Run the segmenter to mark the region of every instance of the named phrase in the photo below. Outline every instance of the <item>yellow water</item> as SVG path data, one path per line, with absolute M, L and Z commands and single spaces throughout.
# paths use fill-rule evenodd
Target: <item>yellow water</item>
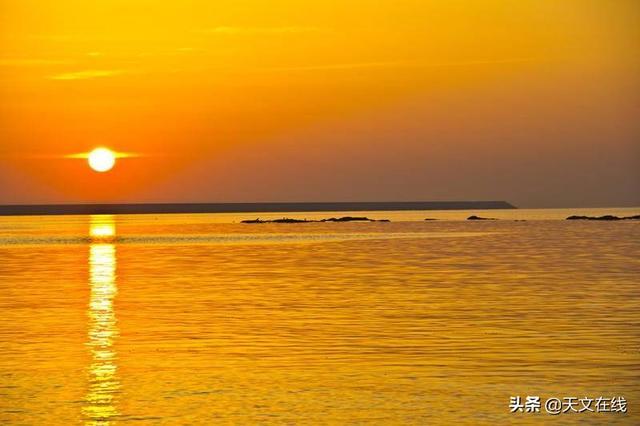
M 555 220 L 584 210 L 519 210 L 486 213 L 482 215 L 529 221 L 470 222 L 457 220 L 417 221 L 421 218 L 461 219 L 474 212 L 365 212 L 358 215 L 393 218 L 392 223 L 239 224 L 250 215 L 93 216 L 0 218 L 0 424 L 8 424 L 326 424 L 448 424 L 565 423 L 640 424 L 640 222 L 571 222 Z M 627 414 L 509 414 L 510 395 L 551 397 L 624 396 L 629 402 Z M 638 214 L 640 209 L 606 209 L 592 214 Z M 306 213 L 285 215 L 314 218 L 343 214 Z

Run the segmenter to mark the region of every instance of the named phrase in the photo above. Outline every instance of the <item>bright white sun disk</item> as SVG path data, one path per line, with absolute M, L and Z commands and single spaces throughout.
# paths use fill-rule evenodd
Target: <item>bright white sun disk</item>
M 89 166 L 94 170 L 98 172 L 105 172 L 110 170 L 115 166 L 116 156 L 114 152 L 106 148 L 97 148 L 89 153 L 88 160 Z

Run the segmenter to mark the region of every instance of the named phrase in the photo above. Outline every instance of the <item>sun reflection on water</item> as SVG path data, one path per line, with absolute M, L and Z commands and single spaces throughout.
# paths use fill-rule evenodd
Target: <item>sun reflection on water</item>
M 120 385 L 117 373 L 117 354 L 113 346 L 118 334 L 117 322 L 113 304 L 117 292 L 116 275 L 116 248 L 114 244 L 106 242 L 110 238 L 115 236 L 115 224 L 112 216 L 92 216 L 89 233 L 92 239 L 89 255 L 89 269 L 90 299 L 88 308 L 89 326 L 87 345 L 91 350 L 92 360 L 88 370 L 89 384 L 83 410 L 88 425 L 107 425 L 119 414 L 114 402 L 115 396 L 119 389 Z
M 115 224 L 114 219 L 112 215 L 105 215 L 103 216 L 91 216 L 90 229 L 89 234 L 93 241 L 107 239 L 111 238 L 115 236 Z

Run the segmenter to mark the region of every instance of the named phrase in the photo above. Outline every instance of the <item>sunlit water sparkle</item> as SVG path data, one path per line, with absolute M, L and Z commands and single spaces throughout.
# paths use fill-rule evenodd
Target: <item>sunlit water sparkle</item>
M 259 423 L 485 424 L 550 421 L 548 417 L 508 414 L 510 395 L 577 396 L 623 395 L 629 400 L 629 414 L 563 415 L 561 421 L 571 423 L 637 424 L 640 374 L 640 222 L 571 222 L 556 220 L 571 214 L 638 214 L 640 209 L 608 209 L 599 211 L 531 210 L 480 212 L 504 220 L 488 222 L 459 221 L 473 212 L 364 212 L 357 215 L 392 219 L 392 223 L 232 224 L 257 215 L 80 216 L 0 219 L 0 424 L 107 424 L 134 421 L 138 424 Z M 331 217 L 333 213 L 262 215 L 262 217 Z M 418 219 L 428 217 L 447 219 L 427 222 Z

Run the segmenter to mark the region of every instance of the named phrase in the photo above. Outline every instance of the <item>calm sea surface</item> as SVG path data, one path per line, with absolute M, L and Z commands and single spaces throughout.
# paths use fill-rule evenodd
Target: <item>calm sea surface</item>
M 240 219 L 287 217 L 323 218 L 350 213 L 327 213 L 29 217 L 0 217 L 0 424 L 329 424 L 486 424 L 558 422 L 567 423 L 640 424 L 640 221 L 580 222 L 559 220 L 571 214 L 640 214 L 640 209 L 413 212 L 361 212 L 355 214 L 393 220 L 387 223 L 239 224 Z M 509 414 L 509 397 L 519 395 L 545 398 L 623 396 L 628 400 L 628 413 Z M 460 220 L 471 214 L 496 217 L 501 221 L 473 222 Z

